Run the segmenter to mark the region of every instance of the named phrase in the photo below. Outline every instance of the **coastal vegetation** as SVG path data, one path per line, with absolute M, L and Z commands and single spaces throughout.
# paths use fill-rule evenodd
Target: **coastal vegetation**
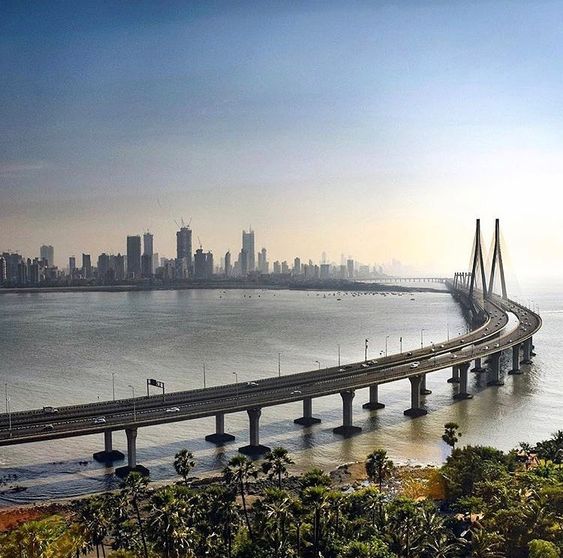
M 231 458 L 220 479 L 205 484 L 189 477 L 196 463 L 187 449 L 176 454 L 174 465 L 181 480 L 172 485 L 151 489 L 148 479 L 131 472 L 120 490 L 77 501 L 68 511 L 28 521 L 0 535 L 0 558 L 11 558 L 219 558 L 558 558 L 563 545 L 563 430 L 533 447 L 525 444 L 507 453 L 490 447 L 476 446 L 454 447 L 460 437 L 456 425 L 446 424 L 445 440 L 453 449 L 445 464 L 425 476 L 405 475 L 390 461 L 385 450 L 377 447 L 364 462 L 366 480 L 352 478 L 343 483 L 315 468 L 299 476 L 290 475 L 291 459 L 285 448 L 274 448 L 260 466 L 242 455 Z

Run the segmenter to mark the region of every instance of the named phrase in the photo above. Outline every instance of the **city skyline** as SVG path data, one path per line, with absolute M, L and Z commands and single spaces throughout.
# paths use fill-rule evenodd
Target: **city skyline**
M 152 230 L 162 253 L 174 254 L 175 220 L 192 218 L 204 245 L 218 253 L 238 245 L 240 225 L 252 223 L 271 253 L 289 261 L 298 242 L 302 256 L 353 254 L 361 262 L 405 260 L 420 272 L 441 274 L 465 267 L 459 243 L 471 242 L 473 220 L 501 218 L 506 233 L 526 258 L 512 258 L 517 276 L 561 275 L 563 264 L 551 256 L 563 250 L 559 211 L 559 184 L 563 175 L 561 92 L 563 41 L 560 2 L 498 2 L 483 7 L 473 3 L 325 3 L 323 7 L 259 3 L 187 5 L 173 2 L 165 8 L 148 3 L 88 6 L 62 2 L 54 6 L 8 2 L 0 25 L 1 67 L 6 86 L 0 94 L 0 130 L 5 140 L 0 147 L 0 237 L 5 248 L 33 254 L 41 243 L 53 244 L 64 261 L 81 247 L 91 254 L 124 251 L 122 239 L 133 231 Z

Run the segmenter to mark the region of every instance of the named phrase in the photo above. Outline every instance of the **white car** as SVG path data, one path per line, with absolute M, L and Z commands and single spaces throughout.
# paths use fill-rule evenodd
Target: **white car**
M 414 362 L 410 364 L 410 368 L 413 369 L 418 368 L 420 364 L 420 362 Z
M 180 411 L 179 407 L 169 407 L 171 408 L 167 408 L 166 411 L 168 413 L 178 412 Z
M 295 390 L 291 392 L 291 395 L 300 395 L 302 392 L 299 390 Z
M 94 424 L 105 424 L 106 422 L 106 421 L 105 417 L 97 417 L 93 419 Z
M 258 383 L 254 381 L 249 381 L 251 382 L 247 382 L 247 386 L 251 386 L 250 387 L 254 386 L 258 386 Z

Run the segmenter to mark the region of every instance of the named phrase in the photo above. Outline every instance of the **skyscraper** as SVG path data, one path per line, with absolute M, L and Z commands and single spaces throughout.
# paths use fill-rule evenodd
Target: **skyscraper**
M 348 278 L 351 279 L 355 278 L 354 277 L 354 260 L 352 259 L 348 259 L 346 263 L 347 269 Z
M 70 256 L 69 259 L 69 274 L 70 276 L 74 275 L 76 268 L 76 260 L 75 256 Z
M 231 255 L 230 251 L 227 251 L 224 258 L 225 262 L 225 275 L 226 277 L 230 277 L 232 273 L 231 256 Z
M 147 231 L 147 232 L 143 234 L 143 254 L 148 255 L 152 257 L 153 253 L 153 234 Z M 151 264 L 152 266 L 152 261 Z
M 45 260 L 47 261 L 47 265 L 49 266 L 53 266 L 54 264 L 54 247 L 51 245 L 42 245 L 40 248 L 40 259 Z
M 242 235 L 242 250 L 246 252 L 247 256 L 247 273 L 255 271 L 256 267 L 255 262 L 255 240 L 254 231 L 250 228 L 248 232 L 243 230 Z
M 176 233 L 177 239 L 177 249 L 176 268 L 177 278 L 186 278 L 187 274 L 192 274 L 193 269 L 192 254 L 192 230 L 188 227 L 184 226 Z
M 127 267 L 128 275 L 134 278 L 140 276 L 141 272 L 141 238 L 139 235 L 127 236 Z
M 6 261 L 4 257 L 0 257 L 0 284 L 4 284 L 7 280 L 7 266 Z
M 92 271 L 91 258 L 90 254 L 84 254 L 83 252 L 82 257 L 82 273 L 84 278 L 88 279 L 92 277 Z

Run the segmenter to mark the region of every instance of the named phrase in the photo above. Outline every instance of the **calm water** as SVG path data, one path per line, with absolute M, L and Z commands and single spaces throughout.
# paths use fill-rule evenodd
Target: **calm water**
M 339 343 L 343 362 L 363 359 L 364 337 L 370 338 L 370 357 L 377 357 L 384 349 L 387 335 L 389 353 L 398 352 L 401 335 L 404 351 L 419 346 L 422 328 L 426 345 L 466 331 L 461 312 L 447 293 L 417 293 L 411 296 L 341 295 L 341 302 L 331 293 L 255 290 L 241 291 L 196 290 L 117 293 L 49 293 L 0 296 L 0 381 L 8 383 L 13 410 L 107 399 L 112 397 L 111 371 L 115 372 L 116 397 L 130 396 L 130 383 L 143 395 L 148 376 L 164 381 L 168 392 L 203 386 L 202 362 L 206 362 L 207 386 L 234 381 L 235 370 L 240 382 L 276 375 L 279 351 L 282 375 L 296 372 L 336 363 Z M 523 376 L 507 376 L 504 388 L 484 388 L 482 378 L 471 375 L 471 389 L 476 395 L 472 401 L 453 402 L 448 369 L 428 376 L 428 387 L 434 392 L 425 398 L 429 414 L 415 421 L 402 416 L 410 401 L 408 380 L 380 386 L 380 399 L 387 407 L 373 413 L 362 409 L 368 390 L 357 391 L 354 403 L 354 421 L 364 429 L 361 435 L 345 440 L 331 432 L 341 421 L 341 397 L 333 396 L 314 400 L 314 412 L 323 423 L 307 430 L 292 423 L 301 413 L 300 403 L 262 409 L 261 442 L 269 446 L 282 445 L 290 450 L 300 470 L 314 465 L 330 469 L 341 463 L 363 458 L 375 445 L 384 447 L 398 462 L 441 463 L 446 452 L 440 440 L 444 422 L 453 420 L 461 425 L 463 443 L 484 443 L 507 449 L 522 441 L 536 441 L 563 427 L 562 412 L 563 301 L 557 295 L 561 288 L 526 289 L 543 312 L 544 328 L 534 340 L 538 356 Z M 15 474 L 26 492 L 2 494 L 0 504 L 78 495 L 114 486 L 110 470 L 92 461 L 91 454 L 103 448 L 101 435 L 0 448 L 0 476 Z M 138 461 L 150 468 L 153 480 L 173 478 L 172 455 L 185 446 L 195 453 L 198 466 L 194 474 L 204 475 L 222 467 L 240 445 L 248 444 L 247 418 L 245 412 L 226 416 L 226 430 L 238 437 L 235 443 L 219 449 L 203 440 L 214 428 L 213 418 L 140 429 L 138 439 Z M 114 433 L 114 448 L 126 449 L 124 433 Z

